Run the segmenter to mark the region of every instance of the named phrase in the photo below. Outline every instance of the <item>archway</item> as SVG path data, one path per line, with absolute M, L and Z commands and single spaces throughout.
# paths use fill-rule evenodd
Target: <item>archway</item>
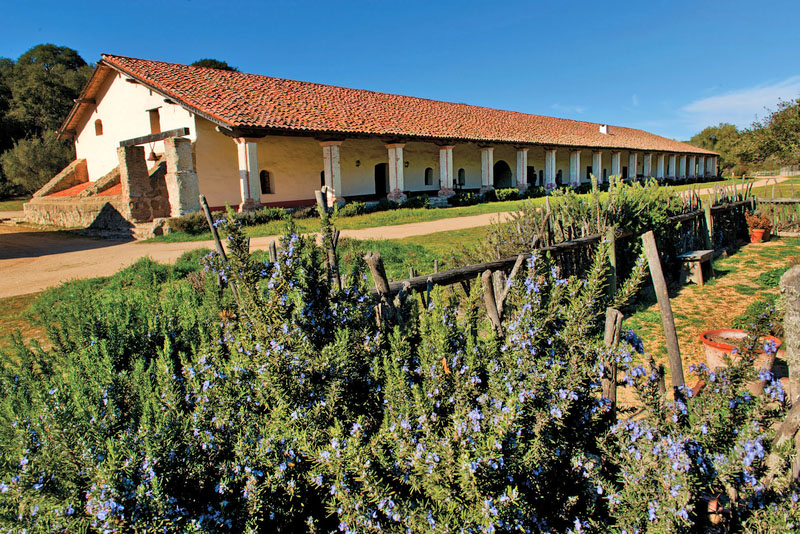
M 499 189 L 512 187 L 513 184 L 512 179 L 512 172 L 510 167 L 504 160 L 498 160 L 494 165 L 493 169 L 494 175 L 494 186 Z
M 389 180 L 387 163 L 380 163 L 375 166 L 374 170 L 375 182 L 375 194 L 379 197 L 385 197 L 389 192 Z

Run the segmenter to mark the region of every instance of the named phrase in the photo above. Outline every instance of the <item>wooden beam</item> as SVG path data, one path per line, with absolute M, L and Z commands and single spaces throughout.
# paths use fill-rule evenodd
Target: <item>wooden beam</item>
M 78 104 L 92 104 L 92 105 L 96 104 L 96 100 L 93 98 L 76 98 L 78 99 L 74 99 L 74 102 Z
M 179 137 L 189 135 L 190 131 L 188 127 L 183 127 L 158 133 L 126 140 L 120 141 L 119 146 L 132 146 L 152 143 L 173 137 Z

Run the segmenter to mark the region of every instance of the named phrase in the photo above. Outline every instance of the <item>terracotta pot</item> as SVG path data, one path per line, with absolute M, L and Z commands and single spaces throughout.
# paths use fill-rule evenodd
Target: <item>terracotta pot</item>
M 735 345 L 717 341 L 712 341 L 711 337 L 724 338 L 737 341 L 745 339 L 748 335 L 747 331 L 740 329 L 717 329 L 703 332 L 700 336 L 700 341 L 704 344 L 708 369 L 713 370 L 720 367 L 727 367 L 724 355 L 729 354 L 734 362 L 738 361 L 739 355 L 732 353 Z M 755 364 L 757 370 L 765 369 L 771 371 L 777 355 L 768 353 L 758 349 Z M 754 380 L 748 385 L 749 391 L 755 395 L 761 394 L 766 383 L 760 380 Z M 761 345 L 769 340 L 773 341 L 778 348 L 782 342 L 773 336 L 763 336 L 758 343 Z
M 750 229 L 750 239 L 751 243 L 755 243 L 766 242 L 770 240 L 770 229 Z

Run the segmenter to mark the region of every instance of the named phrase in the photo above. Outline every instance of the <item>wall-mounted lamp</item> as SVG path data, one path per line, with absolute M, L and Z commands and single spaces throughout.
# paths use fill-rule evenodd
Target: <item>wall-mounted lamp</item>
M 409 167 L 409 161 L 405 161 L 404 165 L 406 168 Z
M 355 162 L 355 166 L 358 167 L 359 167 L 361 162 L 359 161 L 361 160 L 356 160 Z

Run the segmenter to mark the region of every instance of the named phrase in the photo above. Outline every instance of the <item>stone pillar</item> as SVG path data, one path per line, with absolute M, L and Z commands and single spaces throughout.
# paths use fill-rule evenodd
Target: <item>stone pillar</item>
M 390 191 L 386 197 L 396 202 L 402 202 L 406 200 L 406 196 L 403 192 L 404 188 L 404 168 L 403 151 L 404 143 L 394 143 L 385 145 L 388 151 L 388 164 Z
M 698 159 L 698 176 L 700 177 L 704 177 L 706 176 L 705 167 L 705 156 L 699 156 Z
M 453 184 L 454 186 L 453 165 L 453 145 L 439 146 L 440 176 L 440 188 L 438 196 L 443 197 L 449 197 L 454 195 Z
M 657 165 L 656 178 L 660 180 L 664 180 L 664 173 L 665 155 L 660 153 L 657 157 Z
M 686 178 L 686 159 L 687 159 L 686 155 L 682 155 L 679 157 L 678 176 L 680 178 Z
M 643 157 L 643 175 L 645 179 L 652 178 L 652 153 L 646 153 Z
M 790 402 L 794 404 L 800 394 L 800 266 L 794 266 L 781 277 L 780 284 L 780 291 L 785 300 L 786 306 L 784 321 L 785 343 L 783 347 L 786 351 L 785 359 L 789 369 L 789 384 L 788 393 Z
M 689 156 L 688 161 L 688 177 L 693 179 L 696 175 L 696 156 Z
M 240 192 L 241 202 L 239 206 L 239 212 L 257 208 L 260 204 L 260 190 L 257 149 L 257 140 L 248 138 L 234 138 L 237 146 L 239 168 L 240 184 Z
M 321 141 L 320 144 L 323 150 L 323 165 L 325 180 L 325 185 L 327 188 L 327 202 L 330 207 L 339 200 L 343 200 L 341 196 L 342 188 L 341 177 L 340 154 L 340 147 L 343 141 Z
M 556 187 L 555 179 L 556 175 L 556 149 L 545 150 L 545 189 L 549 191 Z
M 167 172 L 165 178 L 169 200 L 171 217 L 178 217 L 200 210 L 199 195 L 199 183 L 194 167 L 190 139 L 175 137 L 171 137 L 164 140 L 165 153 Z
M 518 147 L 516 153 L 516 175 L 517 187 L 521 192 L 528 188 L 527 169 L 527 164 L 528 148 Z
M 630 179 L 637 179 L 637 170 L 638 160 L 636 152 L 630 151 L 629 154 L 628 177 Z
M 670 154 L 668 161 L 668 170 L 667 174 L 668 178 L 673 179 L 676 177 L 676 155 Z
M 602 151 L 593 151 L 592 169 L 592 173 L 596 179 L 598 184 L 602 183 L 603 179 L 602 174 Z
M 152 216 L 149 199 L 151 195 L 149 173 L 146 162 L 144 146 L 125 146 L 117 148 L 118 157 L 120 165 L 120 180 L 122 188 L 122 202 L 125 213 L 121 214 L 127 219 L 133 222 L 147 222 L 152 220 Z
M 580 150 L 571 150 L 570 153 L 570 181 L 571 187 L 576 188 L 580 186 Z
M 617 178 L 621 176 L 621 152 L 617 151 L 612 152 L 611 169 L 611 175 Z
M 481 187 L 480 192 L 483 193 L 494 188 L 493 171 L 493 147 L 480 147 L 481 159 Z

